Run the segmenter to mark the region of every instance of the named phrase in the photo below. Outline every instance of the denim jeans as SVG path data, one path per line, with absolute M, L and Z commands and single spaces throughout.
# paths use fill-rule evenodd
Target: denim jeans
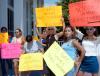
M 75 76 L 76 71 L 76 67 L 72 68 L 72 70 L 68 72 L 65 76 Z

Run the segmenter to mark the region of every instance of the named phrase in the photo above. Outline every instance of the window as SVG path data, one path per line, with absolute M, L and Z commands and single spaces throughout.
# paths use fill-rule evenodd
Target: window
M 8 5 L 12 7 L 14 6 L 14 0 L 8 0 Z
M 14 35 L 14 12 L 8 8 L 8 31 L 10 35 Z

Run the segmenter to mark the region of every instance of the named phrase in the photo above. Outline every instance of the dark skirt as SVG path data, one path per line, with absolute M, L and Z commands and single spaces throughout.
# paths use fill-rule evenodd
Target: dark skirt
M 96 56 L 85 56 L 80 66 L 80 69 L 79 70 L 84 72 L 93 73 L 98 73 L 99 71 L 99 64 Z

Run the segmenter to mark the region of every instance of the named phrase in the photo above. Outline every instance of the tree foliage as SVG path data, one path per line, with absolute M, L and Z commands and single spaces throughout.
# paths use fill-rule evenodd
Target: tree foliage
M 69 24 L 68 18 L 69 14 L 68 8 L 68 4 L 74 2 L 79 1 L 77 0 L 59 0 L 61 1 L 57 2 L 57 5 L 61 5 L 62 7 L 64 20 L 66 24 Z

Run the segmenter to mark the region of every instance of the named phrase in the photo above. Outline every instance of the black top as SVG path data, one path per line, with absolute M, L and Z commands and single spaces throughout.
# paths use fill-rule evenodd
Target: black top
M 46 47 L 44 49 L 45 51 L 52 45 L 54 41 L 56 41 L 55 37 L 53 36 L 55 35 L 48 35 L 46 38 Z

